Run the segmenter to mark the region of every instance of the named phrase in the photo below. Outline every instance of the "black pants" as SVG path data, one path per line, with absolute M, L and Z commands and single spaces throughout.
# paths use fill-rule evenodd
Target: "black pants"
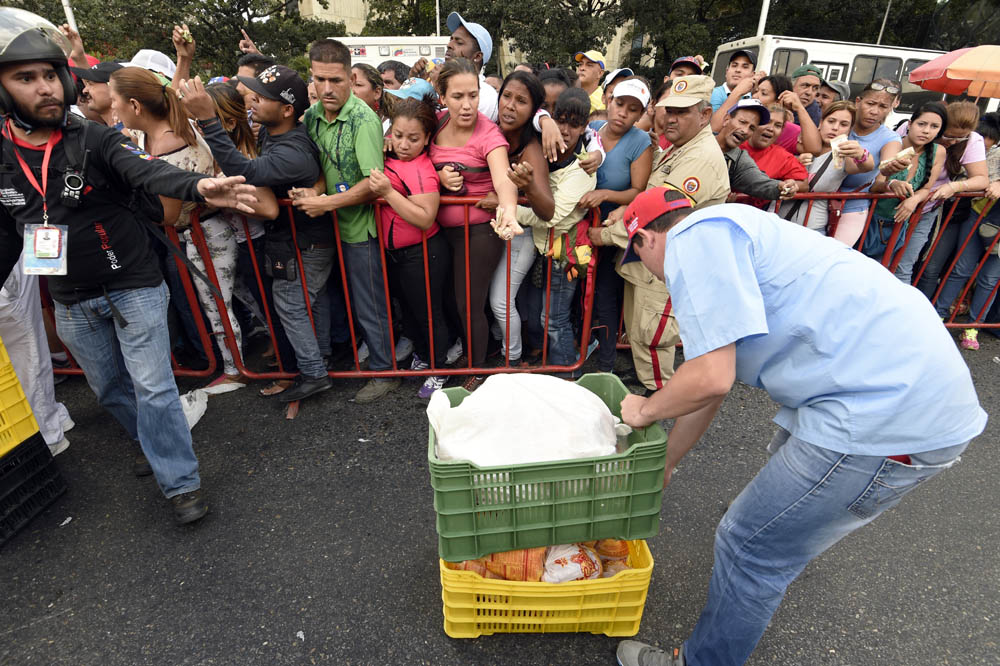
M 599 366 L 602 371 L 612 371 L 617 354 L 617 336 L 621 316 L 624 282 L 615 270 L 616 249 L 612 248 L 601 248 L 595 273 L 595 292 L 594 309 L 601 328 L 596 329 L 595 334 L 599 344 Z
M 489 325 L 485 311 L 489 288 L 495 270 L 505 249 L 505 243 L 497 235 L 489 224 L 483 223 L 469 226 L 469 306 L 466 312 L 465 275 L 466 271 L 465 236 L 464 227 L 450 227 L 443 230 L 451 246 L 454 288 L 454 303 L 461 326 L 461 336 L 465 339 L 471 323 L 471 340 L 465 341 L 465 349 L 474 367 L 483 367 L 485 363 L 489 332 Z
M 447 291 L 448 279 L 451 268 L 451 252 L 449 244 L 441 232 L 427 239 L 427 263 L 430 291 L 431 308 L 428 314 L 427 295 L 424 273 L 423 246 L 419 244 L 399 249 L 387 251 L 390 269 L 393 275 L 397 294 L 403 312 L 403 333 L 413 341 L 417 355 L 424 361 L 429 363 L 431 359 L 428 330 L 433 330 L 434 346 L 433 355 L 435 367 L 443 367 L 450 343 L 444 311 L 445 301 L 453 297 Z

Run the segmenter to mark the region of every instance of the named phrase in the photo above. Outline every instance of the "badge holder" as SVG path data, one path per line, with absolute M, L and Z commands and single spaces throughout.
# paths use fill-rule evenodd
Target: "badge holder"
M 27 275 L 67 275 L 67 261 L 66 250 L 68 235 L 68 225 L 28 224 L 24 229 L 23 271 Z

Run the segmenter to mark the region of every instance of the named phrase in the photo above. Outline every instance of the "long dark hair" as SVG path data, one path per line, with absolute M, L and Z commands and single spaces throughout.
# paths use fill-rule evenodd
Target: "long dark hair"
M 110 81 L 117 93 L 126 99 L 135 99 L 155 118 L 167 121 L 172 131 L 189 146 L 196 146 L 197 142 L 194 130 L 190 123 L 180 100 L 173 89 L 168 85 L 163 84 L 151 71 L 142 68 L 130 66 L 117 70 L 111 74 Z
M 533 140 L 537 138 L 537 133 L 534 129 L 532 119 L 545 100 L 545 92 L 543 86 L 536 75 L 522 71 L 512 71 L 503 81 L 498 94 L 498 99 L 502 99 L 505 90 L 512 81 L 518 82 L 525 86 L 531 99 L 532 109 L 528 121 L 522 126 L 518 137 L 519 147 L 524 147 Z
M 252 159 L 258 156 L 257 145 L 247 118 L 244 99 L 231 82 L 222 82 L 206 86 L 206 92 L 212 99 L 215 105 L 216 111 L 222 122 L 224 127 L 232 126 L 227 132 L 234 144 L 241 153 Z
M 928 101 L 919 105 L 911 115 L 911 122 L 915 120 L 925 113 L 931 113 L 939 116 L 941 120 L 941 127 L 931 143 L 937 142 L 947 128 L 948 124 L 948 113 L 947 108 L 941 101 Z

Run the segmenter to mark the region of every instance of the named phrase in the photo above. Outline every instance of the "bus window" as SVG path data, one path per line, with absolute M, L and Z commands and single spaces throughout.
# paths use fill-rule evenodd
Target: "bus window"
M 912 60 L 908 60 L 903 70 L 902 81 L 902 93 L 900 103 L 895 112 L 899 113 L 912 114 L 917 107 L 926 102 L 942 100 L 943 94 L 939 92 L 928 91 L 909 81 L 909 75 L 913 70 L 927 62 L 926 60 Z
M 759 46 L 751 46 L 745 48 L 735 49 L 725 52 L 719 53 L 711 69 L 711 74 L 717 85 L 722 85 L 725 81 L 725 71 L 728 66 L 732 54 L 737 51 L 747 51 L 753 54 L 755 58 L 759 57 Z
M 848 65 L 844 63 L 818 62 L 813 62 L 812 64 L 819 68 L 823 75 L 823 80 L 845 81 L 848 69 Z
M 854 65 L 849 82 L 852 96 L 857 97 L 867 84 L 876 79 L 883 78 L 899 81 L 902 67 L 902 60 L 898 58 L 860 55 L 855 58 Z
M 788 76 L 796 69 L 806 63 L 808 58 L 806 51 L 798 49 L 777 49 L 774 54 L 769 74 L 782 74 Z

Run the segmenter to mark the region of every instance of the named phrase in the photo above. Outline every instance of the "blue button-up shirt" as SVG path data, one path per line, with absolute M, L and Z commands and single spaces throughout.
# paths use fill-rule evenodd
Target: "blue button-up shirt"
M 735 342 L 736 346 L 736 376 L 741 382 L 764 389 L 782 406 L 774 421 L 803 441 L 842 453 L 868 455 L 912 454 L 964 443 L 983 432 L 987 417 L 980 406 L 968 368 L 930 303 L 919 291 L 899 281 L 881 265 L 840 243 L 752 207 L 727 203 L 695 211 L 667 233 L 664 269 L 687 360 Z

